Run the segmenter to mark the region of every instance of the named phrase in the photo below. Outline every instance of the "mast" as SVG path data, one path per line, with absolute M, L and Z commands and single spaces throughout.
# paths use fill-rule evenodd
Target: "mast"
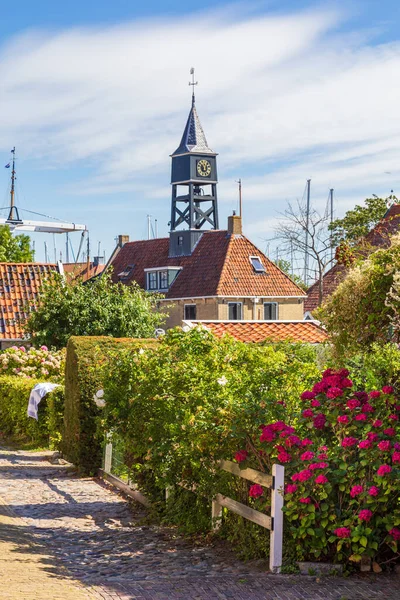
M 310 189 L 311 179 L 307 179 L 307 193 L 306 216 L 306 220 L 305 243 L 305 248 L 304 271 L 304 282 L 307 286 L 308 276 L 308 257 L 309 259 L 308 250 L 309 224 L 310 206 Z
M 333 219 L 333 194 L 334 190 L 335 189 L 331 188 L 329 193 L 330 199 L 330 222 L 332 225 Z M 333 260 L 334 250 L 332 240 L 331 241 L 331 260 Z
M 11 185 L 10 198 L 10 209 L 8 217 L 8 221 L 20 221 L 18 210 L 15 206 L 15 181 L 16 177 L 15 164 L 15 147 L 11 150 L 12 156 L 13 154 L 12 163 Z

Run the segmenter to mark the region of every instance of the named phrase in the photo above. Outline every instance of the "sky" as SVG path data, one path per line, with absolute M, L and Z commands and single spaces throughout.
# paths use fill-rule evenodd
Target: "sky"
M 196 68 L 196 106 L 210 147 L 218 154 L 220 228 L 225 228 L 228 215 L 239 206 L 237 180 L 242 179 L 244 233 L 262 250 L 279 255 L 279 243 L 270 241 L 287 203 L 303 197 L 306 180 L 311 178 L 311 199 L 314 207 L 324 211 L 330 188 L 334 188 L 334 211 L 338 217 L 373 194 L 386 197 L 392 189 L 400 194 L 400 4 L 395 0 L 375 0 L 316 2 L 278 0 L 228 3 L 206 0 L 193 4 L 182 0 L 135 2 L 131 0 L 71 0 L 63 3 L 46 0 L 23 0 L 2 5 L 0 28 L 0 154 L 7 165 L 11 147 L 17 146 L 17 204 L 24 209 L 88 226 L 92 255 L 112 252 L 117 234 L 128 234 L 131 240 L 147 238 L 147 214 L 157 223 L 159 237 L 168 235 L 171 193 L 169 156 L 179 144 L 190 107 L 189 70 Z M 53 261 L 53 237 L 46 234 L 35 234 L 36 260 L 43 260 L 45 240 Z M 8 204 L 10 170 L 4 168 L 1 183 L 2 207 Z M 57 259 L 62 251 L 65 261 L 65 236 L 56 236 Z M 76 254 L 81 234 L 70 234 Z

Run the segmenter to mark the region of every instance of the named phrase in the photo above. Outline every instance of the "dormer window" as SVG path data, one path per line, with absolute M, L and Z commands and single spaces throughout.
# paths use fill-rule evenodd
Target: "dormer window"
M 158 275 L 157 271 L 153 271 L 148 273 L 148 289 L 151 290 L 157 290 L 158 288 Z
M 118 275 L 119 280 L 123 280 L 121 281 L 128 279 L 134 267 L 134 265 L 127 265 L 127 267 L 120 273 Z
M 146 289 L 149 291 L 153 291 L 166 292 L 170 287 L 175 280 L 182 267 L 164 267 L 162 268 L 158 267 L 154 268 L 145 269 L 146 281 Z
M 255 272 L 260 273 L 265 273 L 266 269 L 258 256 L 250 256 L 249 259 L 252 266 Z
M 168 289 L 168 270 L 164 270 L 159 272 L 159 288 L 162 290 Z

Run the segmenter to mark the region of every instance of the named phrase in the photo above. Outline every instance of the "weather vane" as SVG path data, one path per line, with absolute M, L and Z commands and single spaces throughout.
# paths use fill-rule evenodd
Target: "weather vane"
M 190 74 L 192 75 L 192 80 L 193 81 L 189 82 L 189 86 L 192 86 L 192 104 L 194 105 L 195 100 L 194 87 L 195 86 L 199 84 L 197 83 L 199 82 L 195 81 L 195 70 L 193 66 L 190 70 Z

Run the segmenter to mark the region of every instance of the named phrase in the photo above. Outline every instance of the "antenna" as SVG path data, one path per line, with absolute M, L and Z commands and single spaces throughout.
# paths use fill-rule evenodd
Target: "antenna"
M 10 209 L 8 217 L 8 221 L 20 221 L 18 210 L 15 206 L 15 182 L 16 178 L 15 163 L 15 147 L 11 150 L 12 156 L 13 154 L 12 163 L 11 185 L 10 196 Z
M 155 237 L 157 240 L 158 236 L 158 223 L 156 218 L 155 220 Z
M 192 77 L 192 80 L 193 81 L 189 82 L 189 86 L 192 86 L 192 106 L 194 106 L 195 102 L 195 100 L 194 87 L 199 84 L 197 83 L 199 82 L 195 81 L 195 70 L 193 66 L 190 70 L 190 73 Z
M 147 239 L 150 240 L 151 238 L 151 215 L 147 215 Z
M 310 204 L 310 191 L 311 179 L 307 179 L 307 193 L 306 216 L 306 220 L 305 243 L 305 248 L 304 271 L 304 282 L 307 286 L 308 276 L 308 248 L 309 226 Z
M 334 190 L 332 187 L 329 192 L 330 202 L 330 221 L 332 225 L 333 219 L 333 194 Z M 331 240 L 331 260 L 333 260 L 333 244 Z
M 48 254 L 47 247 L 47 243 L 45 240 L 44 244 L 45 254 L 45 263 L 48 263 Z

